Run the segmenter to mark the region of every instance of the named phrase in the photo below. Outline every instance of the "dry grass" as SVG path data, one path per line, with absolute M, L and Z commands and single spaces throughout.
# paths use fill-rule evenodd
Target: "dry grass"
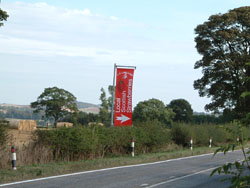
M 17 163 L 18 166 L 30 165 L 34 164 L 47 163 L 51 161 L 52 159 L 52 153 L 50 149 L 46 147 L 42 146 L 35 145 L 34 142 L 34 136 L 33 131 L 22 131 L 15 129 L 9 129 L 8 132 L 9 135 L 8 142 L 4 147 L 0 147 L 0 169 L 11 169 L 11 147 L 14 146 L 16 147 Z

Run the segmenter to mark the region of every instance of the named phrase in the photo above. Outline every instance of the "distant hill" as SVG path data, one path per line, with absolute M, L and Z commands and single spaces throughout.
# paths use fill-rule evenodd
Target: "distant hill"
M 4 107 L 9 108 L 7 107 L 21 108 L 30 108 L 30 106 L 28 105 L 23 105 L 9 104 L 3 103 L 1 104 L 0 102 L 0 107 Z
M 12 104 L 0 103 L 0 118 L 9 118 L 28 119 L 34 119 L 36 120 L 41 119 L 42 113 L 35 114 L 33 113 L 33 109 L 28 105 L 20 105 Z M 88 113 L 92 113 L 97 114 L 99 113 L 100 106 L 94 104 L 77 101 L 77 105 L 79 110 L 80 111 Z
M 81 102 L 77 101 L 77 105 L 79 110 L 80 111 L 88 113 L 91 113 L 98 114 L 100 110 L 100 105 L 97 105 L 89 103 Z
M 101 106 L 93 104 L 84 102 L 76 101 L 78 102 L 76 102 L 79 109 L 84 108 L 88 108 L 93 107 L 94 108 L 98 108 Z
M 100 105 L 97 105 L 89 103 L 77 101 L 78 102 L 76 102 L 79 109 L 90 108 L 100 108 Z M 12 108 L 10 107 L 19 108 L 30 108 L 30 106 L 28 105 L 20 105 L 14 104 L 0 103 L 0 109 L 1 107 L 4 108 Z

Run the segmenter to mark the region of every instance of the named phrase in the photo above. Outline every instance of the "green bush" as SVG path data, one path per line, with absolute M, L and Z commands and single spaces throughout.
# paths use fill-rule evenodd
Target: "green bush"
M 0 120 L 0 147 L 3 146 L 5 146 L 6 142 L 7 144 L 8 136 L 8 121 L 4 120 Z
M 137 124 L 135 127 L 117 127 L 109 128 L 97 126 L 85 127 L 62 128 L 51 130 L 38 130 L 36 133 L 37 137 L 36 144 L 44 145 L 52 148 L 54 160 L 70 160 L 85 159 L 101 157 L 108 156 L 114 156 L 127 154 L 131 153 L 131 139 L 134 138 L 135 142 L 135 147 L 136 153 L 143 153 L 147 152 L 154 151 L 163 146 L 169 144 L 171 140 L 169 131 L 165 128 L 159 123 L 154 121 L 155 122 L 146 122 L 142 125 Z
M 181 124 L 175 123 L 177 124 L 173 124 L 171 131 L 172 140 L 178 145 L 181 145 L 185 147 L 189 145 L 191 136 L 190 128 L 187 124 L 183 124 L 179 123 Z
M 234 129 L 235 125 L 231 124 L 221 126 L 217 125 L 204 124 L 200 125 L 195 125 L 180 123 L 174 123 L 171 130 L 165 127 L 158 121 L 148 121 L 146 122 L 135 122 L 134 127 L 115 127 L 109 128 L 96 125 L 88 127 L 78 126 L 71 128 L 62 128 L 50 130 L 38 130 L 36 133 L 36 146 L 39 145 L 47 147 L 52 151 L 53 160 L 71 160 L 86 159 L 99 158 L 101 157 L 126 155 L 131 153 L 131 139 L 134 138 L 135 142 L 135 151 L 137 154 L 151 152 L 160 151 L 166 148 L 173 143 L 187 148 L 190 144 L 190 138 L 193 137 L 193 147 L 202 146 L 209 146 L 209 138 L 213 138 L 212 146 L 217 146 L 220 144 L 229 143 L 237 139 L 238 135 L 234 133 L 231 137 L 226 130 L 229 126 Z M 245 129 L 242 134 L 250 135 L 249 129 Z
M 193 141 L 193 146 L 208 146 L 209 144 L 209 139 L 212 138 L 212 144 L 213 146 L 217 146 L 222 144 L 231 143 L 235 141 L 241 135 L 238 135 L 237 126 L 233 123 L 221 125 L 209 124 L 204 124 L 194 125 L 181 123 L 177 123 L 172 126 L 171 133 L 172 139 L 176 144 L 184 146 L 189 146 L 190 144 L 190 137 L 192 137 Z M 246 137 L 250 137 L 250 129 L 248 128 L 244 128 L 242 134 Z M 233 131 L 229 134 L 228 130 L 229 128 Z
M 90 158 L 94 151 L 96 147 L 97 138 L 95 136 L 92 129 L 88 128 L 66 128 L 62 127 L 62 128 L 51 130 L 39 130 L 36 132 L 37 136 L 37 144 L 45 145 L 50 147 L 51 148 L 53 152 L 53 156 L 55 160 L 72 160 L 80 158 Z
M 171 138 L 170 134 L 169 129 L 168 129 L 162 125 L 162 123 L 156 120 L 152 120 L 154 121 L 149 121 L 141 123 L 137 122 L 138 123 L 135 123 L 136 136 L 135 134 L 136 144 L 136 148 L 138 152 L 139 149 L 139 151 L 144 153 L 146 152 L 150 152 L 156 150 L 162 146 L 165 145 L 169 144 L 171 142 Z

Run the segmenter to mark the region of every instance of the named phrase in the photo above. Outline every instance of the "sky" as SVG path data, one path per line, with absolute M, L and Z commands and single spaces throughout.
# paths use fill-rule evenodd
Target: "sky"
M 194 39 L 195 35 L 194 30 L 196 26 L 205 22 L 213 14 L 225 13 L 229 10 L 243 6 L 250 6 L 250 0 L 191 0 L 187 1 L 181 0 L 170 1 L 166 0 L 84 0 L 72 0 L 68 1 L 62 0 L 1 0 L 0 8 L 8 12 L 9 18 L 0 29 L 0 103 L 27 105 L 36 100 L 46 87 L 55 87 L 62 88 L 72 93 L 78 101 L 99 104 L 100 91 L 102 87 L 107 91 L 108 85 L 112 85 L 114 64 L 126 66 L 136 66 L 133 87 L 133 106 L 142 101 L 154 98 L 161 100 L 166 104 L 175 99 L 186 99 L 191 105 L 195 112 L 204 112 L 204 106 L 211 101 L 207 97 L 199 97 L 198 91 L 193 89 L 193 81 L 202 77 L 201 69 L 195 70 L 193 65 L 202 57 L 196 52 Z

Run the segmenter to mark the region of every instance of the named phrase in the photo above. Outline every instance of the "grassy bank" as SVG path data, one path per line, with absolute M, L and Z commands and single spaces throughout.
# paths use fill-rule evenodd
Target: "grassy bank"
M 192 152 L 190 149 L 185 149 L 168 152 L 156 153 L 150 153 L 137 155 L 133 158 L 129 155 L 121 157 L 114 157 L 99 159 L 88 160 L 84 160 L 72 162 L 51 162 L 53 163 L 34 165 L 17 167 L 17 170 L 15 171 L 10 168 L 8 169 L 0 169 L 0 184 L 4 183 L 17 181 L 38 178 L 55 175 L 65 174 L 70 173 L 91 170 L 120 166 L 130 165 L 144 163 L 159 161 L 176 158 L 189 156 L 202 154 L 207 153 L 211 153 L 215 151 L 215 148 L 200 147 L 198 148 L 194 148 Z

